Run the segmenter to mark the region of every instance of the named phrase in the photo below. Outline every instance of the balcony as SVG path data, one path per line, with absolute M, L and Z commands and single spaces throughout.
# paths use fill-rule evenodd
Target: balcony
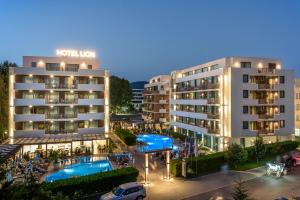
M 220 117 L 219 113 L 207 113 L 207 118 L 210 119 L 219 119 Z
M 76 104 L 78 103 L 78 99 L 77 98 L 71 99 L 67 99 L 51 98 L 46 98 L 46 104 Z
M 56 84 L 51 84 L 47 83 L 46 85 L 45 83 L 45 88 L 48 89 L 77 89 L 78 87 L 78 85 L 76 84 L 58 84 L 54 83 Z
M 46 71 L 67 71 L 74 72 L 78 72 L 79 66 L 67 66 L 63 67 L 57 66 L 46 66 Z
M 36 121 L 44 121 L 45 117 L 45 115 L 43 114 L 29 114 L 25 113 L 27 114 L 15 114 L 14 117 L 14 121 L 17 122 L 21 122 Z
M 263 69 L 258 69 L 258 73 L 275 74 L 279 72 L 280 71 L 276 69 L 262 68 Z
M 159 113 L 167 113 L 167 109 L 159 109 Z
M 207 85 L 207 89 L 218 89 L 219 88 L 219 84 L 217 83 L 210 83 L 208 84 Z
M 256 130 L 258 135 L 274 135 L 275 134 L 275 130 L 271 130 L 261 129 L 260 130 Z
M 258 99 L 258 104 L 274 104 L 275 100 L 276 99 Z
M 48 134 L 70 134 L 78 132 L 77 131 L 77 129 L 65 129 L 61 130 L 45 130 L 45 133 Z
M 166 104 L 167 102 L 167 100 L 159 100 L 159 104 Z
M 157 94 L 160 92 L 157 90 L 144 90 L 144 92 L 142 93 L 147 94 Z
M 47 113 L 46 115 L 46 119 L 64 119 L 77 118 L 77 113 Z
M 274 89 L 274 84 L 258 84 L 258 89 Z
M 213 134 L 220 134 L 220 129 L 216 129 L 208 128 L 207 131 L 208 133 Z
M 91 128 L 78 128 L 78 133 L 81 134 L 99 134 L 104 133 L 105 130 L 104 127 L 93 127 L 95 128 L 89 127 Z
M 259 114 L 258 117 L 260 119 L 274 119 L 274 114 Z
M 95 120 L 103 120 L 104 118 L 104 113 L 78 113 L 78 120 L 88 120 L 92 119 Z
M 167 121 L 166 118 L 159 118 L 159 122 L 164 123 L 168 122 Z
M 208 98 L 207 100 L 207 104 L 219 104 L 220 103 L 220 99 L 218 98 Z

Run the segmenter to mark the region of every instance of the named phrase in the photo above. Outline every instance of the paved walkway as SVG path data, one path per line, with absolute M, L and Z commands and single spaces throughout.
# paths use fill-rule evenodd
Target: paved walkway
M 150 173 L 150 178 L 151 184 L 147 188 L 147 192 L 148 196 L 147 199 L 165 199 L 163 200 L 172 199 L 183 199 L 191 197 L 199 194 L 204 193 L 215 190 L 222 187 L 232 185 L 236 183 L 234 182 L 240 179 L 244 181 L 250 180 L 261 176 L 265 173 L 264 169 L 260 168 L 260 169 L 251 170 L 246 172 L 236 172 L 230 171 L 226 174 L 220 172 L 204 176 L 197 178 L 187 180 L 181 179 L 174 179 L 170 181 L 163 180 L 162 173 Z

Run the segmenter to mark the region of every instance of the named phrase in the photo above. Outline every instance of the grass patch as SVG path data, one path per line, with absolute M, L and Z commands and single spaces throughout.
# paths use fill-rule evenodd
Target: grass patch
M 231 167 L 231 170 L 243 171 L 259 167 L 266 165 L 267 162 L 271 162 L 275 160 L 276 157 L 272 156 L 268 156 L 257 162 L 258 161 L 248 161 L 244 163 L 240 164 L 236 167 Z

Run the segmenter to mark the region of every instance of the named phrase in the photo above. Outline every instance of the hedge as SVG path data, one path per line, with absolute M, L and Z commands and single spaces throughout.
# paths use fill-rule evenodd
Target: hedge
M 97 174 L 95 174 L 79 177 L 61 180 L 56 180 L 58 181 L 48 183 L 44 182 L 41 186 L 46 190 L 50 191 L 53 193 L 61 192 L 65 195 L 69 196 L 71 199 L 75 196 L 82 196 L 95 193 L 99 193 L 102 194 L 113 189 L 115 187 L 123 183 L 132 182 L 136 181 L 138 176 L 139 172 L 136 168 L 131 167 L 127 167 Z
M 217 153 L 206 155 L 205 156 L 201 155 L 196 159 L 195 157 L 189 158 L 188 157 L 186 161 L 187 177 L 192 177 L 204 175 L 210 173 L 219 171 L 223 165 L 227 162 L 226 157 L 226 152 L 217 152 Z M 266 144 L 266 156 L 273 156 L 288 152 L 295 149 L 299 146 L 300 142 L 296 141 L 285 141 L 283 142 L 279 142 L 270 144 Z M 170 168 L 172 174 L 176 177 L 182 176 L 182 160 L 172 160 Z M 254 146 L 245 148 L 248 153 L 248 162 L 256 161 L 255 155 L 255 151 Z M 195 166 L 197 162 L 197 167 Z
M 189 158 L 186 160 L 187 176 L 188 177 L 192 177 L 204 175 L 210 173 L 219 171 L 222 165 L 226 162 L 225 153 L 226 152 L 220 152 L 216 153 L 203 156 L 199 156 L 198 158 L 194 157 Z M 171 163 L 171 167 L 170 169 L 172 174 L 177 177 L 182 175 L 182 161 L 180 160 L 172 160 Z
M 136 143 L 136 136 L 129 131 L 130 130 L 120 129 L 116 129 L 115 133 L 116 133 L 123 142 L 128 145 L 135 145 Z

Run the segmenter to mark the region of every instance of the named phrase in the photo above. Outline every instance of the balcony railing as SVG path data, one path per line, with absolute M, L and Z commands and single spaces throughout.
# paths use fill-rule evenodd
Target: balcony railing
M 61 99 L 57 98 L 59 99 L 46 98 L 46 103 L 49 104 L 76 104 L 78 103 L 78 99 L 77 98 L 71 99 Z
M 258 69 L 258 73 L 266 73 L 271 74 L 275 74 L 280 70 L 275 69 L 263 68 L 262 69 Z
M 48 89 L 77 89 L 78 87 L 78 85 L 76 84 L 51 84 L 47 83 L 46 85 L 45 83 L 45 88 Z
M 46 66 L 46 71 L 65 71 L 78 72 L 79 67 L 69 66 L 62 67 L 58 66 Z
M 217 83 L 210 83 L 208 84 L 207 85 L 207 89 L 218 89 L 219 88 L 219 84 Z
M 219 104 L 220 103 L 220 99 L 218 98 L 208 98 L 207 101 L 208 104 Z
M 274 118 L 274 114 L 259 114 L 258 117 L 260 119 L 273 119 Z
M 208 133 L 213 134 L 220 134 L 220 129 L 214 129 L 208 128 Z
M 207 118 L 212 119 L 219 119 L 220 117 L 219 113 L 207 113 Z
M 274 104 L 275 100 L 276 99 L 258 99 L 258 103 L 261 104 Z
M 260 130 L 256 130 L 258 135 L 273 135 L 275 132 L 275 130 L 270 130 L 262 129 L 258 129 Z
M 46 115 L 46 119 L 66 119 L 73 118 L 77 118 L 77 113 L 47 113 Z
M 65 134 L 76 133 L 77 131 L 77 129 L 64 129 L 60 130 L 46 130 L 45 133 L 48 134 Z
M 274 85 L 272 84 L 258 84 L 258 89 L 274 89 Z

